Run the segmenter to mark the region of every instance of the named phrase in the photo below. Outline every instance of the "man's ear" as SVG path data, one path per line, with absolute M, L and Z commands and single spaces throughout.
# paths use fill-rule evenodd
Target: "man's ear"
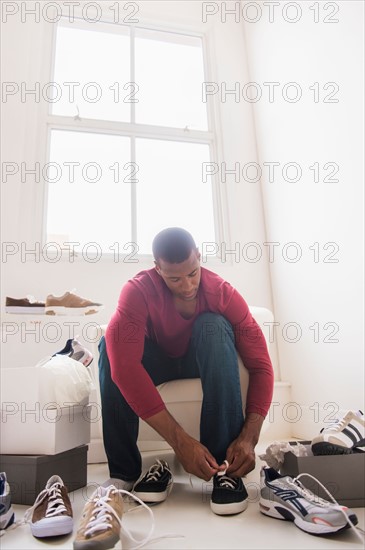
M 200 261 L 201 259 L 201 253 L 200 253 L 198 248 L 196 248 L 196 255 L 198 260 Z
M 160 268 L 157 262 L 155 261 L 154 260 L 155 268 L 155 269 L 159 275 L 161 275 L 160 270 Z

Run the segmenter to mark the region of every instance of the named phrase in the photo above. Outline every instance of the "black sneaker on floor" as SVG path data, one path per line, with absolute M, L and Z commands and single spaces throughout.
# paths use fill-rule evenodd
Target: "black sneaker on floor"
M 157 460 L 149 469 L 147 472 L 134 486 L 133 493 L 144 502 L 154 503 L 159 502 L 163 502 L 167 497 L 171 490 L 173 483 L 172 474 L 166 461 L 162 460 Z
M 215 475 L 213 479 L 213 488 L 210 505 L 213 512 L 218 515 L 227 515 L 242 513 L 247 507 L 248 501 L 247 503 L 248 494 L 241 478 L 233 478 L 226 474 L 222 475 Z

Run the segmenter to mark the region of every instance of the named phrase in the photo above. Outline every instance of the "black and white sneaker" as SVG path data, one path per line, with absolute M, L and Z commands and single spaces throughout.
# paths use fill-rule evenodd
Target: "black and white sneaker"
M 241 478 L 234 478 L 224 473 L 223 475 L 216 474 L 213 479 L 213 488 L 210 505 L 213 512 L 218 515 L 229 515 L 241 513 L 247 508 L 248 500 L 247 502 L 248 494 Z
M 321 430 L 320 434 L 313 439 L 311 443 L 311 448 L 314 455 L 323 455 L 346 454 L 352 453 L 355 451 L 365 451 L 365 417 L 359 409 L 358 411 L 349 411 L 341 418 L 337 419 L 332 423 Z
M 149 469 L 147 472 L 134 486 L 133 493 L 144 502 L 154 503 L 159 502 L 163 502 L 169 494 L 172 488 L 173 480 L 171 471 L 167 462 L 163 460 L 157 460 Z

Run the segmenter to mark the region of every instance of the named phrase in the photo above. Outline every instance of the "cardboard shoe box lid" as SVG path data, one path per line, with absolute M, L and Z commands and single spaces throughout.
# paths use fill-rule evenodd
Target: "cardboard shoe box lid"
M 303 444 L 307 449 L 311 456 L 298 457 L 291 452 L 284 453 L 284 462 L 280 470 L 281 475 L 289 475 L 293 477 L 306 473 L 311 475 L 319 480 L 339 503 L 351 507 L 365 507 L 365 452 L 360 452 L 344 455 L 339 455 L 313 456 L 311 452 L 311 441 L 300 441 L 298 442 L 290 442 L 291 446 L 297 443 Z M 314 480 L 304 475 L 300 480 L 303 485 L 315 494 L 324 499 L 331 501 L 328 495 Z

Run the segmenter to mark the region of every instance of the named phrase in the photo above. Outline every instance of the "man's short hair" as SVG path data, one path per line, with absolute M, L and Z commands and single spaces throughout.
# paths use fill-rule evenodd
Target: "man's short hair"
M 172 227 L 163 230 L 156 235 L 152 244 L 153 255 L 156 262 L 161 259 L 169 263 L 180 263 L 189 258 L 191 252 L 197 248 L 193 238 L 189 232 L 179 227 Z

